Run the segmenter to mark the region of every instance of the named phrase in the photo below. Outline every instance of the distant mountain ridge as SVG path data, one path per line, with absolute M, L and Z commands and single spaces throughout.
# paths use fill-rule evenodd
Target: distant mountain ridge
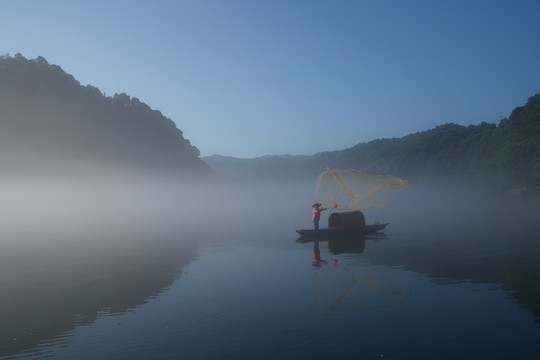
M 311 156 L 297 155 L 265 155 L 260 157 L 247 159 L 241 158 L 229 157 L 215 154 L 215 155 L 201 158 L 215 171 L 218 180 L 229 182 L 251 180 L 256 180 L 288 178 L 292 176 L 304 175 L 300 168 L 311 159 Z
M 18 54 L 13 57 L 6 55 L 0 57 L 0 167 L 2 175 L 64 175 L 75 172 L 90 173 L 93 168 L 141 171 L 148 174 L 166 174 L 176 178 L 213 178 L 213 171 L 200 158 L 199 150 L 190 143 L 172 121 L 142 102 L 123 93 L 108 97 L 92 86 L 83 86 L 58 66 L 50 65 L 42 56 L 31 61 Z
M 413 134 L 400 138 L 378 139 L 342 150 L 323 152 L 308 156 L 267 156 L 250 159 L 240 159 L 215 155 L 203 158 L 216 172 L 218 179 L 226 181 L 280 178 L 314 177 L 326 167 L 351 168 L 373 173 L 395 174 L 406 177 L 439 178 L 473 177 L 487 179 L 491 184 L 500 188 L 520 187 L 527 188 L 538 188 L 540 184 L 540 95 L 536 94 L 528 99 L 526 104 L 513 110 L 508 118 L 501 119 L 498 125 L 485 123 L 478 125 L 463 126 L 451 123 L 438 126 L 433 129 Z

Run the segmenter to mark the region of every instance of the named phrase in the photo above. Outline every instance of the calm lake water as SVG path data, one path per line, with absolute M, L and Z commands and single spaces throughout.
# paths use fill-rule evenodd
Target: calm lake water
M 285 185 L 263 185 L 180 192 L 170 189 L 160 192 L 129 188 L 119 191 L 83 191 L 63 188 L 56 191 L 4 194 L 3 220 L 0 256 L 0 359 L 52 358 L 67 359 L 300 359 L 540 359 L 540 222 L 538 201 L 490 199 L 487 195 L 446 189 L 419 189 L 411 186 L 389 210 L 365 212 L 367 223 L 390 222 L 384 233 L 346 241 L 297 242 L 296 228 L 310 228 L 312 183 Z M 314 248 L 319 249 L 322 262 L 313 264 Z

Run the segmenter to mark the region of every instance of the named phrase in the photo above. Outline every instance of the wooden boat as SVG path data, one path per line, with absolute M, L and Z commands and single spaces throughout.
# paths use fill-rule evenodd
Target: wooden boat
M 389 224 L 387 223 L 383 224 L 364 225 L 357 227 L 331 227 L 317 230 L 311 229 L 298 229 L 295 231 L 303 237 L 331 237 L 354 236 L 372 234 L 377 232 L 385 228 Z

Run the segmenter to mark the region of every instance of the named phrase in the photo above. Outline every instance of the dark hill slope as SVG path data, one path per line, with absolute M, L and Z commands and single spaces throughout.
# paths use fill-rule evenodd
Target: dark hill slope
M 131 98 L 125 94 L 116 94 L 112 97 L 106 97 L 95 87 L 82 85 L 58 66 L 49 64 L 41 56 L 34 60 L 27 59 L 18 54 L 14 57 L 2 56 L 0 62 L 0 165 L 3 175 L 33 174 L 64 175 L 75 169 L 98 167 L 103 166 L 110 169 L 142 171 L 154 174 L 164 173 L 180 178 L 212 176 L 212 171 L 199 157 L 199 151 L 187 141 L 172 121 L 135 98 Z

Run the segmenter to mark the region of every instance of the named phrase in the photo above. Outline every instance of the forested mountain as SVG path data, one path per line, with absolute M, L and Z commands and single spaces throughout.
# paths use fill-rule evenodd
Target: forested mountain
M 517 187 L 532 189 L 540 187 L 540 95 L 537 94 L 528 99 L 526 104 L 513 110 L 508 118 L 502 119 L 497 125 L 485 123 L 478 125 L 463 126 L 451 123 L 442 125 L 430 130 L 409 135 L 402 138 L 379 139 L 366 143 L 361 143 L 344 150 L 318 153 L 312 156 L 303 157 L 281 156 L 268 156 L 252 159 L 238 159 L 221 157 L 216 155 L 203 159 L 216 170 L 218 177 L 225 180 L 242 179 L 263 179 L 283 177 L 315 176 L 326 167 L 352 168 L 368 172 L 393 174 L 411 178 L 444 178 L 448 179 L 468 177 L 485 180 L 489 184 L 502 189 Z
M 532 189 L 540 187 L 540 94 L 532 96 L 525 105 L 514 109 L 509 116 L 498 123 L 463 126 L 455 124 L 445 124 L 430 130 L 409 135 L 402 138 L 380 139 L 358 144 L 348 149 L 318 153 L 312 156 L 267 156 L 251 159 L 239 159 L 215 155 L 201 160 L 198 149 L 190 144 L 172 121 L 136 98 L 123 94 L 107 97 L 94 87 L 82 85 L 58 66 L 49 64 L 41 57 L 31 60 L 19 54 L 12 56 L 0 56 L 0 176 L 23 175 L 62 175 L 80 172 L 87 174 L 95 168 L 142 171 L 149 174 L 167 174 L 177 178 L 194 177 L 212 177 L 212 167 L 222 180 L 272 179 L 298 177 L 315 177 L 324 167 L 352 168 L 375 173 L 389 173 L 411 178 L 431 178 L 480 177 L 501 188 L 519 187 Z
M 206 178 L 214 176 L 212 170 L 200 159 L 198 149 L 190 144 L 172 121 L 142 102 L 123 93 L 108 97 L 92 86 L 83 86 L 58 66 L 50 64 L 42 57 L 30 60 L 17 53 L 14 57 L 0 56 L 0 176 L 35 175 L 50 175 L 61 176 L 76 173 L 90 174 L 93 169 L 108 169 L 112 171 L 139 171 L 153 175 L 164 174 L 180 179 L 191 177 Z

